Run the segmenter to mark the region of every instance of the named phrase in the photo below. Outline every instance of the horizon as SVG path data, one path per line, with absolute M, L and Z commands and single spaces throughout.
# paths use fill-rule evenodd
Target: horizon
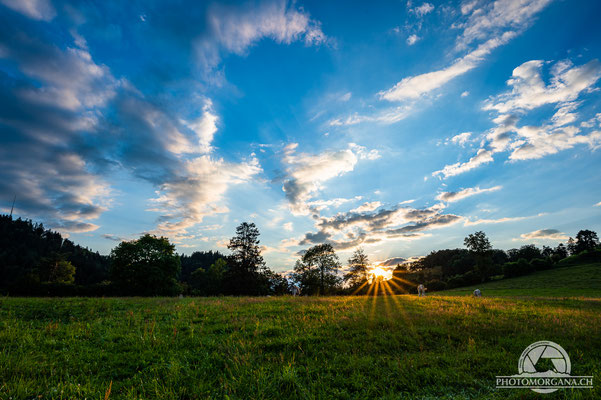
M 0 213 L 9 213 L 15 195 L 14 216 L 35 221 L 105 255 L 120 242 L 148 233 L 170 238 L 179 254 L 213 250 L 228 253 L 226 245 L 240 222 L 256 222 L 266 263 L 276 272 L 290 271 L 300 251 L 320 243 L 331 243 L 343 263 L 357 247 L 363 247 L 373 264 L 390 259 L 424 256 L 435 249 L 464 248 L 463 239 L 475 231 L 485 231 L 494 248 L 506 250 L 528 244 L 556 246 L 583 229 L 601 231 L 601 28 L 595 18 L 601 14 L 601 2 L 536 0 L 389 2 L 377 8 L 361 2 L 332 3 L 275 1 L 206 3 L 87 4 L 76 1 L 36 0 L 0 0 L 0 194 Z

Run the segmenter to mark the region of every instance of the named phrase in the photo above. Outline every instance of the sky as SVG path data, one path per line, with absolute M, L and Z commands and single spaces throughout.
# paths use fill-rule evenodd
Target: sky
M 277 271 L 290 270 L 302 250 L 319 243 L 332 243 L 343 262 L 360 246 L 373 262 L 427 255 L 431 250 L 462 247 L 464 236 L 482 229 L 496 248 L 507 249 L 529 244 L 556 246 L 583 229 L 601 230 L 601 90 L 601 2 L 580 0 L 414 1 L 256 1 L 252 2 L 0 0 L 0 212 L 9 213 L 15 196 L 14 216 L 35 220 L 105 255 L 120 242 L 148 233 L 169 237 L 181 253 L 212 249 L 228 253 L 227 244 L 241 221 L 255 222 L 261 233 L 261 243 L 268 266 Z

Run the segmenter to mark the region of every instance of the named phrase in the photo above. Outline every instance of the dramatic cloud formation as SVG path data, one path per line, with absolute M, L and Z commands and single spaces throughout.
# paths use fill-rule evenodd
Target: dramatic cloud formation
M 341 250 L 353 248 L 362 244 L 372 244 L 391 239 L 402 239 L 409 240 L 426 236 L 423 231 L 444 227 L 462 221 L 462 217 L 455 215 L 442 213 L 444 207 L 441 203 L 428 208 L 420 209 L 398 206 L 388 209 L 383 208 L 362 211 L 354 210 L 336 214 L 331 217 L 319 217 L 316 223 L 319 232 L 313 233 L 306 233 L 303 239 L 297 244 L 302 245 L 309 245 L 323 243 L 329 243 L 335 248 Z
M 543 230 L 538 230 L 520 235 L 522 239 L 533 240 L 538 240 L 536 239 L 545 240 L 566 240 L 569 238 L 565 234 L 555 229 L 541 229 Z
M 315 203 L 311 204 L 310 199 L 320 190 L 323 183 L 333 178 L 344 174 L 353 170 L 359 159 L 368 159 L 373 160 L 379 158 L 378 152 L 374 150 L 368 151 L 363 147 L 353 143 L 349 144 L 349 148 L 342 150 L 322 153 L 314 155 L 301 153 L 296 155 L 298 144 L 294 143 L 286 146 L 284 152 L 283 162 L 286 168 L 287 175 L 282 188 L 290 204 L 291 211 L 295 214 L 307 214 L 312 210 L 317 212 L 320 208 L 311 208 L 330 204 Z
M 451 177 L 466 172 L 493 161 L 493 153 L 511 150 L 509 160 L 514 161 L 541 158 L 573 147 L 583 143 L 593 150 L 601 146 L 601 131 L 594 131 L 581 135 L 581 128 L 573 124 L 578 120 L 576 111 L 581 102 L 575 101 L 581 93 L 593 91 L 594 86 L 601 76 L 601 63 L 597 60 L 593 60 L 582 66 L 575 66 L 569 61 L 559 61 L 552 66 L 550 84 L 545 84 L 540 71 L 545 63 L 536 59 L 522 64 L 514 69 L 511 79 L 506 82 L 511 87 L 511 91 L 488 99 L 482 109 L 501 113 L 492 121 L 497 125 L 487 133 L 485 146 L 467 162 L 448 165 L 441 170 L 433 172 L 433 176 Z M 519 116 L 525 112 L 549 104 L 557 105 L 557 110 L 545 125 L 539 126 L 518 126 Z
M 0 58 L 12 60 L 23 75 L 34 80 L 37 84 L 26 83 L 23 79 L 6 75 L 0 81 L 0 122 L 3 140 L 0 149 L 0 192 L 17 195 L 16 210 L 23 215 L 39 218 L 43 217 L 50 227 L 66 232 L 84 232 L 96 230 L 99 226 L 88 221 L 99 217 L 109 204 L 109 185 L 98 175 L 93 173 L 90 164 L 76 148 L 83 145 L 80 131 L 94 132 L 98 127 L 98 109 L 114 96 L 119 83 L 105 66 L 98 65 L 85 49 L 70 47 L 63 50 L 51 45 L 47 45 L 14 28 L 3 15 L 0 19 Z
M 484 188 L 482 189 L 478 187 L 471 188 L 467 188 L 456 192 L 443 192 L 439 194 L 436 198 L 441 201 L 446 202 L 454 202 L 475 195 L 482 193 L 498 191 L 503 187 L 500 186 L 496 186 L 489 188 Z

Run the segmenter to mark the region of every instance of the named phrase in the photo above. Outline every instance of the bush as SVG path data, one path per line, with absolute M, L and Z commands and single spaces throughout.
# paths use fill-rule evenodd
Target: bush
M 469 286 L 481 282 L 479 275 L 474 271 L 469 271 L 462 275 L 456 275 L 450 278 L 447 282 L 447 288 L 453 288 L 458 287 Z
M 425 287 L 426 287 L 428 291 L 439 291 L 444 290 L 447 288 L 447 284 L 444 282 L 440 280 L 430 280 L 425 283 Z
M 548 258 L 536 258 L 530 261 L 530 264 L 533 269 L 537 271 L 547 270 L 553 268 L 553 264 L 550 258 L 546 257 Z
M 525 258 L 520 258 L 518 261 L 505 263 L 503 267 L 503 271 L 505 278 L 509 278 L 514 277 L 526 275 L 534 272 L 534 268 Z
M 580 264 L 588 262 L 601 262 L 601 249 L 597 248 L 590 250 L 586 250 L 578 254 L 570 256 L 561 260 L 556 264 L 559 266 L 568 266 L 576 264 Z

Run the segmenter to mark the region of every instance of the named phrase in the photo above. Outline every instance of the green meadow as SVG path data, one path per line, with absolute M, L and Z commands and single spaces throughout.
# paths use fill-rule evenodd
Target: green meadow
M 484 296 L 549 297 L 601 297 L 601 264 L 597 263 L 567 266 L 546 271 L 541 271 L 525 276 L 488 282 L 483 284 L 449 290 L 440 293 L 446 295 L 470 295 L 477 287 L 481 290 Z
M 0 298 L 0 399 L 284 399 L 516 398 L 560 398 L 593 399 L 601 396 L 601 299 L 563 297 L 559 289 L 559 297 L 482 297 L 436 295 L 422 298 L 412 295 L 369 297 L 157 298 Z M 525 389 L 495 389 L 495 376 L 517 374 L 517 361 L 522 351 L 531 343 L 540 340 L 551 340 L 563 346 L 571 358 L 573 375 L 594 375 L 595 389 L 564 389 L 543 396 Z M 542 278 L 536 274 L 517 280 Z M 540 274 L 556 274 L 560 269 Z

